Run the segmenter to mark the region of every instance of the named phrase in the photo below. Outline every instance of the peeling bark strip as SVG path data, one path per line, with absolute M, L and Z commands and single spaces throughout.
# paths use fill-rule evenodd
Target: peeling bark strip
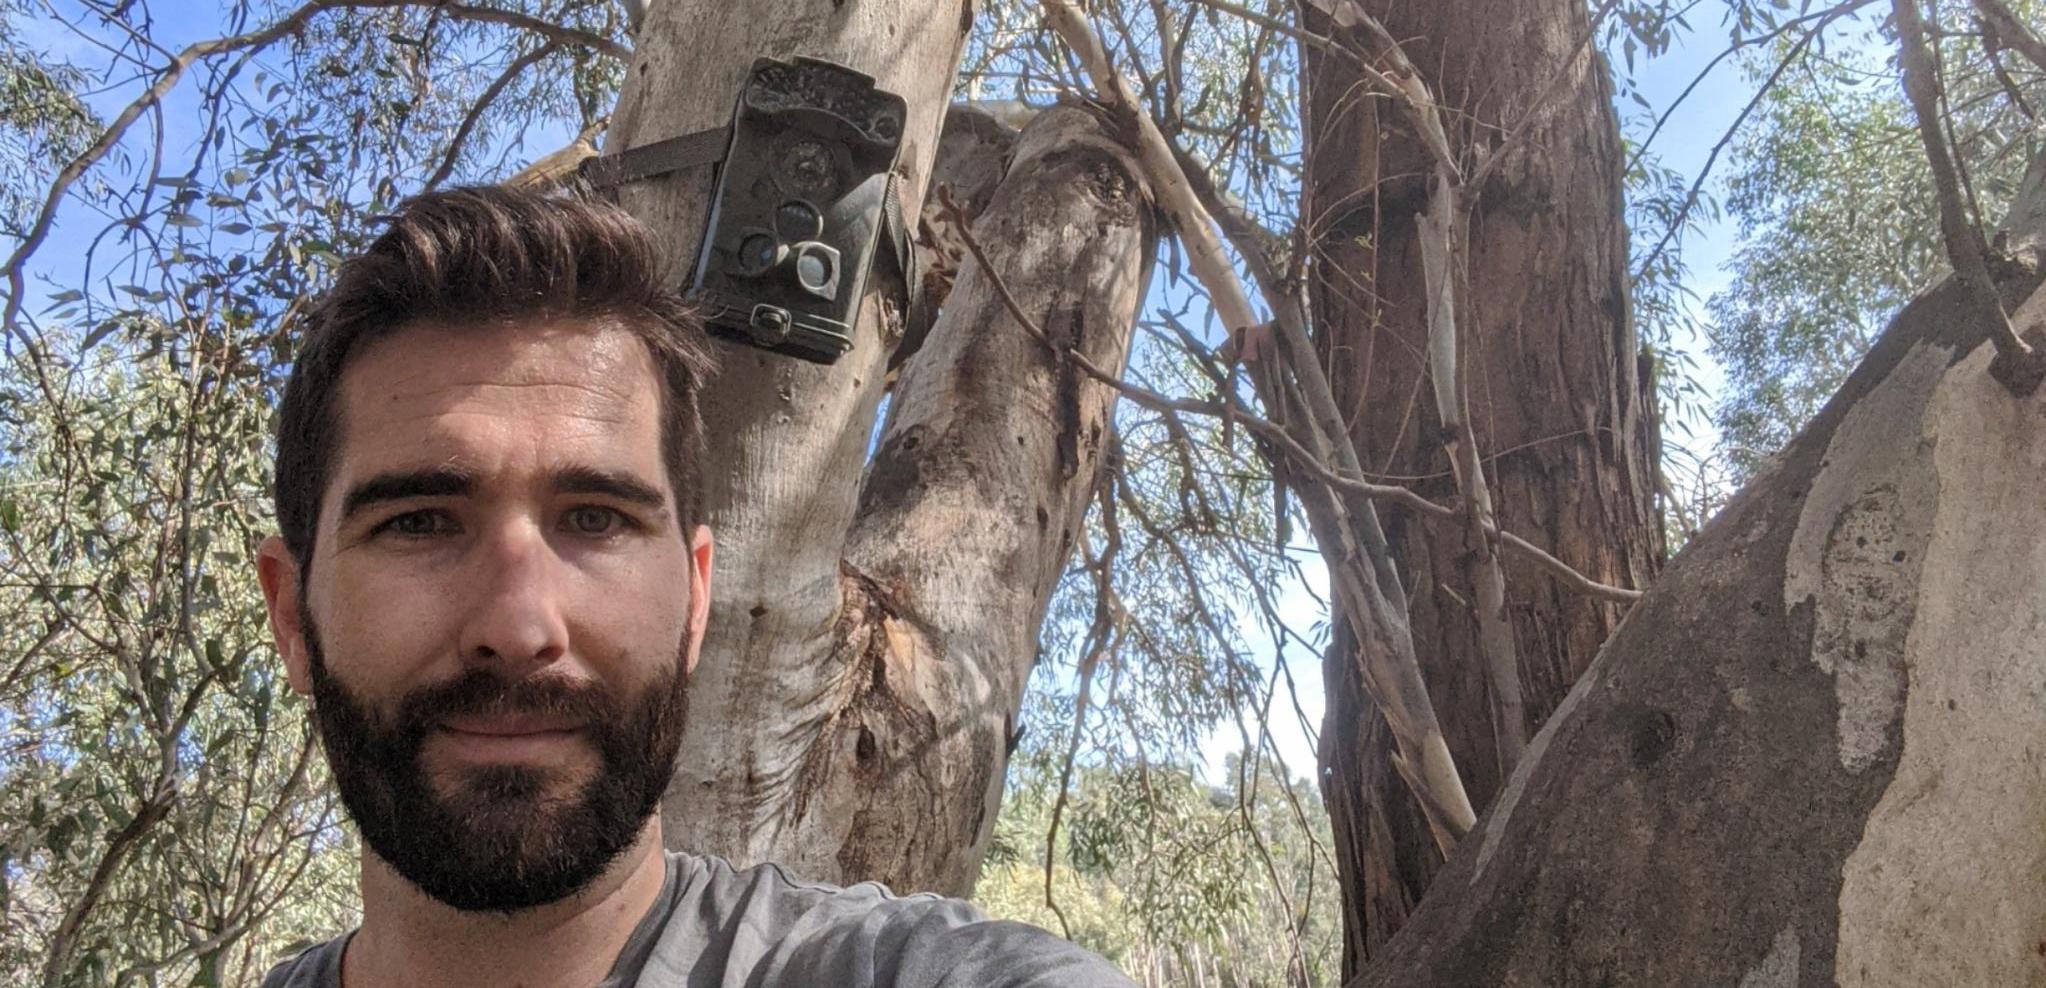
M 2046 985 L 2039 944 L 2046 927 L 2046 667 L 2039 642 L 2046 597 L 2046 399 L 2013 397 L 1988 374 L 1994 348 L 1981 337 L 1966 293 L 1951 281 L 1909 305 L 1815 422 L 1674 561 L 1533 743 L 1526 762 L 1401 933 L 1354 985 L 1686 985 L 1803 986 Z M 2046 317 L 2046 294 L 2033 273 L 2003 287 L 2006 303 L 2031 296 L 2020 319 Z

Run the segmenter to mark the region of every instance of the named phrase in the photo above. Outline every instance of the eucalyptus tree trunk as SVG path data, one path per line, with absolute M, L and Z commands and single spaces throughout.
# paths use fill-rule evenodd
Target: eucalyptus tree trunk
M 2046 736 L 2046 665 L 2040 662 L 2041 613 L 2046 613 L 2046 528 L 2046 400 L 2015 397 L 1988 373 L 1994 349 L 1961 288 L 1950 281 L 1910 304 L 1813 422 L 1691 542 L 1627 619 L 1531 746 L 1530 755 L 1403 930 L 1354 985 L 1674 985 L 1802 986 L 2046 985 L 2041 932 L 2046 929 L 2046 797 L 2039 739 Z M 2006 274 L 2001 294 L 2021 326 L 2046 317 L 2034 270 Z
M 1052 587 L 1078 531 L 1105 444 L 1114 389 L 1085 380 L 1015 322 L 975 264 L 967 262 L 928 337 L 900 369 L 886 425 L 875 443 L 875 417 L 903 331 L 904 288 L 899 279 L 873 278 L 850 354 L 828 368 L 730 344 L 719 347 L 724 369 L 701 398 L 712 449 L 701 470 L 717 551 L 711 616 L 677 773 L 662 810 L 669 844 L 746 863 L 773 860 L 817 881 L 880 880 L 900 890 L 969 891 L 994 822 L 1016 713 Z M 821 56 L 867 72 L 910 107 L 897 179 L 904 203 L 922 202 L 971 12 L 969 0 L 753 3 L 681 0 L 650 5 L 609 136 L 611 152 L 723 123 L 755 57 Z M 1002 278 L 1044 334 L 1106 366 L 1120 368 L 1152 251 L 1150 207 L 1127 156 L 1080 110 L 1045 113 L 1022 136 L 1014 164 L 976 223 Z M 624 188 L 621 201 L 656 228 L 675 258 L 693 258 L 709 202 L 711 174 L 699 168 Z
M 1386 25 L 1439 100 L 1467 177 L 1496 155 L 1482 185 L 1467 189 L 1468 225 L 1455 276 L 1468 421 L 1501 528 L 1526 537 L 1599 583 L 1641 588 L 1655 575 L 1663 549 L 1655 493 L 1657 434 L 1629 311 L 1620 147 L 1605 67 L 1591 44 L 1582 0 L 1376 0 L 1363 6 Z M 1443 502 L 1459 494 L 1430 382 L 1427 292 L 1418 222 L 1429 204 L 1432 163 L 1408 120 L 1376 92 L 1352 59 L 1304 46 L 1307 119 L 1306 223 L 1316 233 L 1310 294 L 1318 340 L 1363 468 Z M 1554 707 L 1622 617 L 1625 606 L 1581 596 L 1514 553 L 1500 556 L 1528 723 L 1495 725 L 1475 607 L 1483 595 L 1466 532 L 1388 504 L 1384 524 L 1407 589 L 1414 649 L 1471 800 L 1482 810 L 1502 784 L 1501 729 L 1526 736 Z M 1345 971 L 1353 971 L 1397 930 L 1443 864 L 1424 816 L 1392 765 L 1389 733 L 1354 676 L 1356 636 L 1341 609 L 1327 671 L 1322 783 L 1333 820 L 1345 901 Z M 1309 3 L 1308 26 L 1376 60 L 1376 48 L 1313 12 L 1326 6 Z

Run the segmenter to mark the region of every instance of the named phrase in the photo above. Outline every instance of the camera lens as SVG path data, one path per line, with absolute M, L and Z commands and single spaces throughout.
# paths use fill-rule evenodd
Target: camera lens
M 790 200 L 777 207 L 775 218 L 776 231 L 785 242 L 803 242 L 817 239 L 822 234 L 823 220 L 817 209 L 809 203 L 801 200 Z
M 744 238 L 738 251 L 738 263 L 741 271 L 748 275 L 758 276 L 772 269 L 779 260 L 780 245 L 774 238 L 765 234 L 755 233 Z
M 804 252 L 797 258 L 796 271 L 799 282 L 806 288 L 814 292 L 821 292 L 828 289 L 832 274 L 830 260 L 818 252 Z
M 821 142 L 814 140 L 800 140 L 786 150 L 781 170 L 790 191 L 814 199 L 828 199 L 837 189 L 837 168 L 832 152 Z

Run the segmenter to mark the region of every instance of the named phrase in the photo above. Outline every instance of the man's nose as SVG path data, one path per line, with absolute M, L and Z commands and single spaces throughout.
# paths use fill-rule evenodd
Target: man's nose
M 472 608 L 462 636 L 461 649 L 464 662 L 499 667 L 501 671 L 515 674 L 559 661 L 568 649 L 561 562 L 543 533 L 530 522 L 516 522 L 494 527 L 478 545 L 470 571 Z

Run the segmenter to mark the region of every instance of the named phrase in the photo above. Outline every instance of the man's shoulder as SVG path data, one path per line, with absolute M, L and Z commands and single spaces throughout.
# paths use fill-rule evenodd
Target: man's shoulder
M 1078 988 L 1130 985 L 1112 964 L 1033 925 L 991 919 L 969 902 L 926 892 L 899 894 L 874 881 L 841 886 L 806 880 L 774 863 L 741 868 L 716 857 L 677 854 L 672 858 L 683 879 L 682 890 L 642 984 L 646 988 L 686 983 L 662 978 L 696 974 L 687 984 L 829 984 L 883 988 L 948 988 L 971 985 Z M 704 980 L 699 964 L 717 965 L 725 980 Z
M 353 935 L 352 931 L 333 939 L 307 947 L 273 967 L 263 980 L 260 988 L 340 988 L 340 962 L 348 939 Z

